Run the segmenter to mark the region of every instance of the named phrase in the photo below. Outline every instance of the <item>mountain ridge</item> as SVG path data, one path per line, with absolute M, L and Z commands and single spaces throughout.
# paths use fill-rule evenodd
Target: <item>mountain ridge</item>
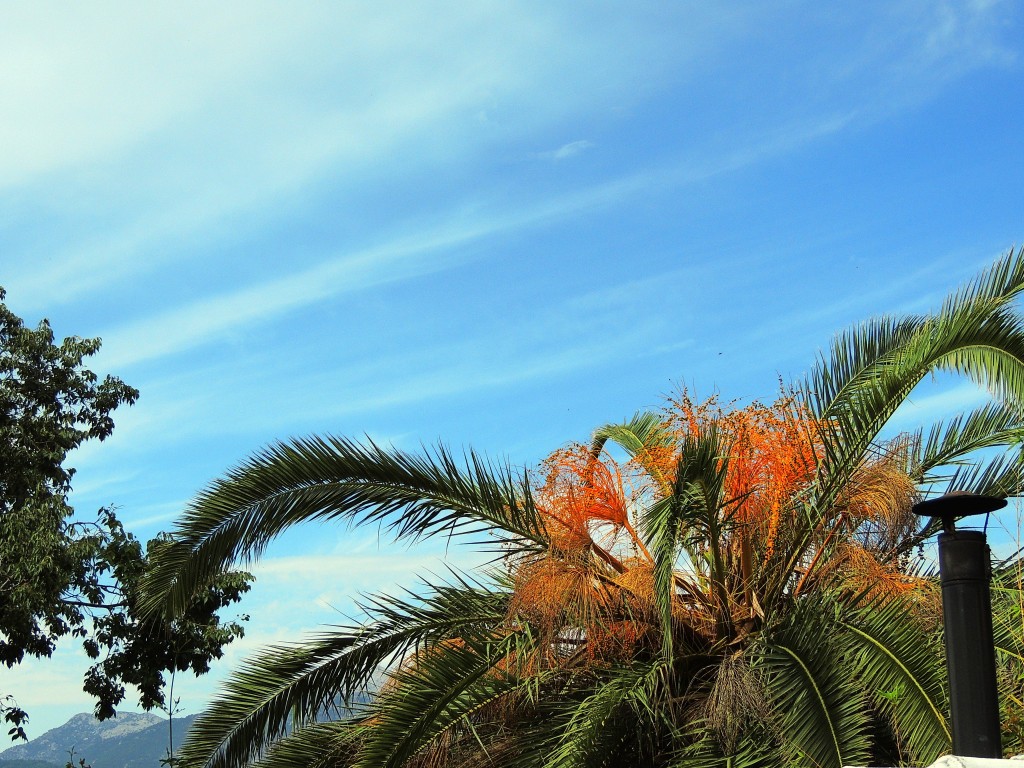
M 125 712 L 105 721 L 98 721 L 89 712 L 75 715 L 62 725 L 50 730 L 26 743 L 16 744 L 0 752 L 0 768 L 64 768 L 73 750 L 75 764 L 81 758 L 94 768 L 159 768 L 161 760 L 167 756 L 168 742 L 168 720 L 154 714 Z M 197 715 L 173 719 L 175 746 L 180 746 L 185 734 Z

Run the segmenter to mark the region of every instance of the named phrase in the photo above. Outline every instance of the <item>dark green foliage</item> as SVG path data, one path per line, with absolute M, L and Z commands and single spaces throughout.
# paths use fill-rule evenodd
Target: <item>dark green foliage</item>
M 25 654 L 44 657 L 52 653 L 56 639 L 81 624 L 81 610 L 64 599 L 69 585 L 86 586 L 85 564 L 93 541 L 67 522 L 72 511 L 65 500 L 75 470 L 63 466 L 68 453 L 88 439 L 105 439 L 114 428 L 110 413 L 121 403 L 134 403 L 139 392 L 113 377 L 102 379 L 83 367 L 83 360 L 98 351 L 100 340 L 71 337 L 55 345 L 51 328 L 45 320 L 35 329 L 29 328 L 0 301 L 0 593 L 0 629 L 6 639 L 0 642 L 0 662 L 10 666 L 21 661 Z
M 93 612 L 91 632 L 86 636 L 83 644 L 89 656 L 99 660 L 86 672 L 84 690 L 97 698 L 96 714 L 100 719 L 114 715 L 114 707 L 124 696 L 126 683 L 136 686 L 140 695 L 139 704 L 147 710 L 165 705 L 165 674 L 191 670 L 197 676 L 208 672 L 211 661 L 221 657 L 223 646 L 245 633 L 238 621 L 222 623 L 217 612 L 238 601 L 249 588 L 250 575 L 230 571 L 219 576 L 212 584 L 196 593 L 181 616 L 169 623 L 154 615 L 143 619 L 138 609 L 140 584 L 150 560 L 167 542 L 165 535 L 151 540 L 144 554 L 138 541 L 109 515 L 108 534 L 92 564 L 94 569 L 89 575 L 108 574 L 116 586 L 117 603 L 97 603 L 101 608 Z
M 202 675 L 224 646 L 243 631 L 237 622 L 221 624 L 216 611 L 236 601 L 248 587 L 246 574 L 226 573 L 199 591 L 175 622 L 139 619 L 139 583 L 147 570 L 148 558 L 167 542 L 161 537 L 150 542 L 145 552 L 137 538 L 126 532 L 112 510 L 101 509 L 94 521 L 75 520 L 67 499 L 75 469 L 65 466 L 68 453 L 90 439 L 105 440 L 115 427 L 111 414 L 119 405 L 135 403 L 139 392 L 112 375 L 100 380 L 83 362 L 100 347 L 100 340 L 70 337 L 57 345 L 47 320 L 30 329 L 2 303 L 5 293 L 0 288 L 0 597 L 0 662 L 10 668 L 27 657 L 50 657 L 62 636 L 81 638 L 88 654 L 98 662 L 86 673 L 84 689 L 97 698 L 96 716 L 109 717 L 124 696 L 126 683 L 139 686 L 142 706 L 149 708 L 163 704 L 163 673 L 186 669 Z M 0 698 L 0 710 L 14 738 L 23 738 L 27 714 L 9 696 Z

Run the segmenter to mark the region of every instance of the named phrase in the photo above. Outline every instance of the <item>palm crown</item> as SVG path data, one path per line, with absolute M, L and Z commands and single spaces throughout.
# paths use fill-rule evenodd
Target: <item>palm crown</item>
M 485 533 L 501 555 L 486 572 L 425 584 L 417 597 L 373 597 L 367 623 L 266 650 L 241 668 L 194 727 L 179 757 L 185 765 L 500 765 L 832 766 L 876 760 L 931 760 L 950 745 L 936 588 L 915 550 L 932 531 L 916 522 L 909 509 L 923 492 L 949 488 L 1011 496 L 1020 484 L 1021 405 L 1024 401 L 1024 328 L 1012 302 L 1024 288 L 1023 250 L 1008 254 L 930 315 L 872 320 L 839 336 L 804 381 L 769 405 L 727 406 L 678 394 L 663 410 L 597 429 L 591 442 L 558 449 L 534 474 L 469 455 L 459 459 L 443 448 L 419 455 L 340 438 L 314 437 L 270 446 L 209 486 L 189 506 L 147 584 L 150 609 L 174 614 L 217 573 L 260 555 L 270 540 L 295 523 L 319 520 L 382 524 L 398 538 Z M 938 369 L 965 376 L 992 392 L 990 404 L 918 432 L 880 438 L 884 425 L 923 377 Z M 1015 560 L 997 568 L 997 637 L 1009 727 L 1020 721 L 1022 637 Z

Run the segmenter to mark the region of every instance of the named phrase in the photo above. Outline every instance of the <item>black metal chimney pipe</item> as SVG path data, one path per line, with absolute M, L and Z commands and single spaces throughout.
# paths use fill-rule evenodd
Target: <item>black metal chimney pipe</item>
M 938 537 L 939 565 L 944 617 L 944 633 L 950 695 L 954 755 L 988 758 L 1002 758 L 990 591 L 991 557 L 985 534 L 979 531 L 957 531 L 954 524 L 957 518 L 994 511 L 1006 505 L 1006 499 L 959 492 L 915 504 L 914 511 L 918 515 L 941 518 L 944 530 Z

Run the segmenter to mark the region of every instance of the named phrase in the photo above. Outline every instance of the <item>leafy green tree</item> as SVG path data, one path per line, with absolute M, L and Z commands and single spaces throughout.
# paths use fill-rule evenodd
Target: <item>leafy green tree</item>
M 178 757 L 183 766 L 524 766 L 834 766 L 931 760 L 951 746 L 935 583 L 914 555 L 932 530 L 916 521 L 910 506 L 924 494 L 952 489 L 1009 496 L 1021 486 L 1024 388 L 1024 321 L 1013 305 L 1024 289 L 1024 254 L 1011 252 L 929 315 L 873 319 L 840 335 L 803 381 L 771 406 L 724 407 L 679 396 L 663 413 L 643 413 L 597 430 L 590 444 L 560 449 L 534 474 L 469 455 L 460 460 L 442 447 L 422 455 L 332 437 L 291 440 L 265 449 L 211 485 L 194 500 L 145 579 L 146 609 L 172 617 L 181 614 L 194 594 L 235 562 L 260 555 L 275 536 L 298 522 L 321 521 L 382 526 L 398 539 L 461 535 L 493 541 L 501 560 L 491 570 L 424 585 L 416 597 L 370 599 L 367 624 L 327 632 L 306 642 L 269 648 L 243 666 L 193 728 Z M 915 432 L 884 439 L 882 429 L 918 383 L 937 370 L 965 376 L 993 394 L 989 405 Z M 1020 562 L 1014 559 L 997 567 L 997 637 L 1005 708 L 1020 722 L 1022 708 Z M 358 701 L 384 680 L 367 704 Z
M 113 430 L 112 412 L 121 405 L 135 403 L 139 392 L 114 376 L 101 379 L 84 364 L 100 347 L 99 339 L 67 338 L 57 345 L 47 320 L 31 329 L 2 302 L 6 294 L 0 288 L 0 596 L 0 662 L 11 668 L 27 657 L 50 657 L 62 636 L 79 637 L 95 662 L 86 675 L 84 689 L 97 698 L 96 715 L 108 718 L 125 695 L 125 684 L 137 685 L 144 708 L 162 704 L 163 672 L 189 669 L 200 675 L 242 629 L 237 622 L 221 623 L 217 611 L 236 601 L 249 586 L 246 574 L 221 574 L 204 593 L 198 594 L 174 622 L 141 618 L 137 611 L 139 581 L 147 568 L 148 556 L 165 544 L 162 538 L 152 541 L 147 553 L 110 510 L 101 510 L 94 521 L 75 520 L 67 499 L 75 469 L 65 466 L 68 453 L 90 439 L 104 440 Z M 0 712 L 10 727 L 10 736 L 23 738 L 27 713 L 9 696 L 0 697 Z

